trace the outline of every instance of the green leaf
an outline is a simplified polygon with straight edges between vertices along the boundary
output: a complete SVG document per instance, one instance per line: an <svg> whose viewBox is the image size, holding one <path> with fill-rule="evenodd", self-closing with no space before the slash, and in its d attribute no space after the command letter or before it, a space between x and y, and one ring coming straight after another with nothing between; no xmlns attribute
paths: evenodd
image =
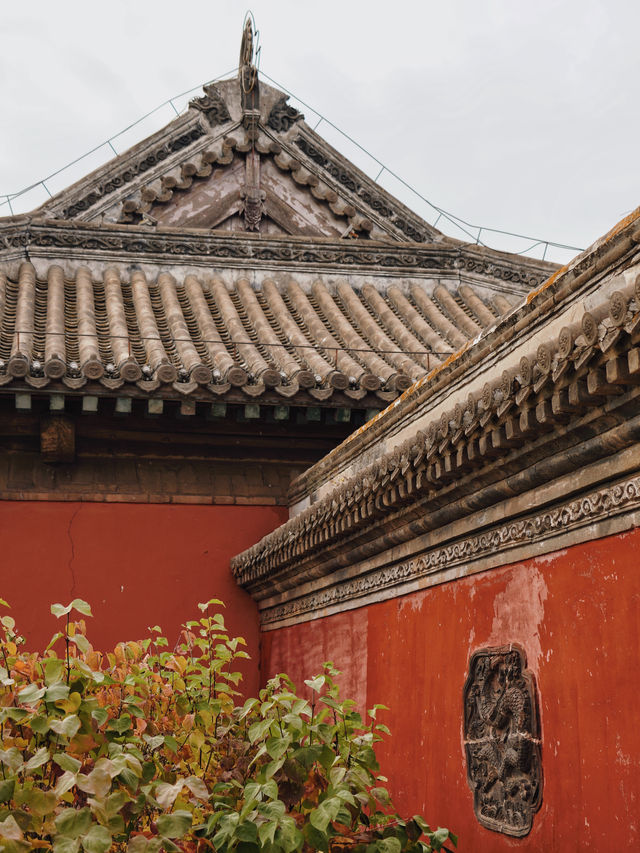
<svg viewBox="0 0 640 853"><path fill-rule="evenodd" d="M251 821L244 821L239 824L235 832L235 837L240 841L251 843L255 843L258 838L258 830L256 824Z"/></svg>
<svg viewBox="0 0 640 853"><path fill-rule="evenodd" d="M45 683L48 685L52 685L62 681L64 679L66 670L65 663L62 659L56 658L46 658L43 663L45 678Z"/></svg>
<svg viewBox="0 0 640 853"><path fill-rule="evenodd" d="M143 738L144 740L152 751L156 749L160 746L164 744L165 739L163 735L157 735L152 737L143 733Z"/></svg>
<svg viewBox="0 0 640 853"><path fill-rule="evenodd" d="M264 784L259 787L265 799L278 800L278 788L277 784L275 780L271 779Z"/></svg>
<svg viewBox="0 0 640 853"><path fill-rule="evenodd" d="M443 844L449 839L449 831L445 828L441 828L439 827L436 831L428 834L429 839L432 847L437 851L441 849Z"/></svg>
<svg viewBox="0 0 640 853"><path fill-rule="evenodd" d="M16 780L12 779L0 781L0 803L8 802L12 799L14 791L15 785L15 781Z"/></svg>
<svg viewBox="0 0 640 853"><path fill-rule="evenodd" d="M9 719L15 722L21 723L30 714L26 709L11 707L3 710L3 714Z"/></svg>
<svg viewBox="0 0 640 853"><path fill-rule="evenodd" d="M7 750L0 750L0 761L14 772L23 766L23 758L19 750L15 747L12 747Z"/></svg>
<svg viewBox="0 0 640 853"><path fill-rule="evenodd" d="M76 774L68 771L65 771L62 776L58 780L54 790L57 797L60 798L76 784Z"/></svg>
<svg viewBox="0 0 640 853"><path fill-rule="evenodd" d="M147 853L148 841L145 836L141 835L132 837L128 844L127 849L127 853Z"/></svg>
<svg viewBox="0 0 640 853"><path fill-rule="evenodd" d="M96 766L88 775L87 779L89 784L88 792L101 799L107 796L111 789L111 775L108 770L101 766Z"/></svg>
<svg viewBox="0 0 640 853"><path fill-rule="evenodd" d="M77 715L73 714L61 720L50 720L50 728L59 735L71 738L79 731L81 724L80 720Z"/></svg>
<svg viewBox="0 0 640 853"><path fill-rule="evenodd" d="M400 853L402 846L398 838L392 837L378 839L375 843L375 847L379 853Z"/></svg>
<svg viewBox="0 0 640 853"><path fill-rule="evenodd" d="M37 734L44 734L49 731L49 725L48 718L43 715L32 717L30 722L30 726L33 732Z"/></svg>
<svg viewBox="0 0 640 853"><path fill-rule="evenodd" d="M324 675L319 675L312 679L308 679L303 682L313 691L318 693L324 685L326 680Z"/></svg>
<svg viewBox="0 0 640 853"><path fill-rule="evenodd" d="M323 853L328 853L328 838L326 834L320 831L310 823L307 823L303 829L303 835L309 846L313 850L323 851Z"/></svg>
<svg viewBox="0 0 640 853"><path fill-rule="evenodd" d="M275 722L270 718L268 718L257 722L250 726L248 734L250 742L253 743L263 738L269 732L271 725Z"/></svg>
<svg viewBox="0 0 640 853"><path fill-rule="evenodd" d="M20 690L17 695L18 700L22 703L31 705L40 700L45 694L47 688L39 687L36 683L32 683Z"/></svg>
<svg viewBox="0 0 640 853"><path fill-rule="evenodd" d="M74 609L83 615L91 617L93 616L90 605L85 601L81 599L77 598L70 603L69 607Z"/></svg>
<svg viewBox="0 0 640 853"><path fill-rule="evenodd" d="M87 833L91 825L92 820L89 808L85 808L81 809L76 809L68 808L59 813L55 820L56 827L59 834L71 838L76 838Z"/></svg>
<svg viewBox="0 0 640 853"><path fill-rule="evenodd" d="M302 845L304 838L302 834L298 829L295 822L292 818L284 818L281 822L278 834L278 838L285 852L286 853L292 853Z"/></svg>
<svg viewBox="0 0 640 853"><path fill-rule="evenodd" d="M37 768L48 762L50 755L49 751L46 747L42 747L29 759L25 765L25 770L32 770Z"/></svg>
<svg viewBox="0 0 640 853"><path fill-rule="evenodd" d="M55 810L58 803L57 797L54 791L43 791L34 787L28 793L24 801L25 804L29 806L30 811L35 815L39 817L43 817Z"/></svg>
<svg viewBox="0 0 640 853"><path fill-rule="evenodd" d="M138 787L138 777L131 769L125 768L118 773L118 777L123 783L126 786L132 791L137 791Z"/></svg>
<svg viewBox="0 0 640 853"><path fill-rule="evenodd" d="M100 728L108 719L108 713L107 709L103 708L97 708L92 711L91 715Z"/></svg>
<svg viewBox="0 0 640 853"><path fill-rule="evenodd" d="M275 737L268 739L266 745L267 751L270 757L275 760L279 759L286 751L290 744L290 737Z"/></svg>
<svg viewBox="0 0 640 853"><path fill-rule="evenodd" d="M74 643L81 652L85 654L89 651L91 647L89 642L86 637L82 634L79 633L70 638L70 642Z"/></svg>
<svg viewBox="0 0 640 853"><path fill-rule="evenodd" d="M206 784L201 778L192 775L185 780L184 784L196 798L206 801L210 795Z"/></svg>
<svg viewBox="0 0 640 853"><path fill-rule="evenodd" d="M159 804L164 809L170 809L181 792L184 785L184 780L180 777L175 784L172 784L161 782L156 786L155 793L155 798Z"/></svg>
<svg viewBox="0 0 640 853"><path fill-rule="evenodd" d="M164 736L164 743L172 752L177 753L178 751L178 743L176 739L170 735Z"/></svg>
<svg viewBox="0 0 640 853"><path fill-rule="evenodd" d="M57 837L54 843L53 849L53 853L78 853L80 845L80 838Z"/></svg>
<svg viewBox="0 0 640 853"><path fill-rule="evenodd" d="M122 734L133 728L132 719L129 714L123 714L122 716L116 719L111 719L108 724L107 729Z"/></svg>
<svg viewBox="0 0 640 853"><path fill-rule="evenodd" d="M225 607L224 603L220 599L213 598L206 602L200 603L197 605L201 612L205 612L208 609L209 605L214 604L220 606Z"/></svg>
<svg viewBox="0 0 640 853"><path fill-rule="evenodd" d="M108 830L103 826L97 825L93 825L87 834L83 837L82 842L83 849L88 853L107 853L111 846L112 842L112 837Z"/></svg>
<svg viewBox="0 0 640 853"><path fill-rule="evenodd" d="M70 689L68 685L61 683L55 683L46 690L45 697L45 702L55 702L64 700L68 698L70 691Z"/></svg>
<svg viewBox="0 0 640 853"><path fill-rule="evenodd" d="M261 825L258 830L258 834L260 841L263 846L272 845L275 839L275 833L278 825L276 821L268 821Z"/></svg>
<svg viewBox="0 0 640 853"><path fill-rule="evenodd" d="M170 814L160 815L157 819L158 830L161 835L167 838L180 838L184 836L192 826L192 816L190 812L182 810L178 810Z"/></svg>
<svg viewBox="0 0 640 853"><path fill-rule="evenodd" d="M383 787L375 787L370 790L370 793L377 801L383 805L390 805L390 797L387 789Z"/></svg>
<svg viewBox="0 0 640 853"><path fill-rule="evenodd" d="M71 612L72 604L67 605L66 607L58 603L52 604L50 609L52 614L58 618L59 618Z"/></svg>
<svg viewBox="0 0 640 853"><path fill-rule="evenodd" d="M13 815L9 814L0 824L0 838L16 841L23 839L23 833Z"/></svg>
<svg viewBox="0 0 640 853"><path fill-rule="evenodd" d="M73 773L77 773L80 770L81 762L73 757L65 753L57 753L53 755L53 761L64 771L69 771Z"/></svg>

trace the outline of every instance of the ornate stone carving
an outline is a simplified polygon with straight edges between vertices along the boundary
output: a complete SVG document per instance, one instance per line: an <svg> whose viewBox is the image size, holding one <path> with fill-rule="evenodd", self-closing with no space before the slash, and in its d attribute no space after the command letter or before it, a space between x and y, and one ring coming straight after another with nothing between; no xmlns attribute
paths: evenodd
<svg viewBox="0 0 640 853"><path fill-rule="evenodd" d="M242 206L242 211L244 215L245 230L256 232L260 230L260 223L265 213L265 206L264 201L266 193L255 186L249 186L248 188L241 190Z"/></svg>
<svg viewBox="0 0 640 853"><path fill-rule="evenodd" d="M308 614L433 574L521 545L534 543L556 533L600 521L622 512L632 511L640 507L640 476L628 481L595 491L581 498L537 514L523 520L513 521L483 532L431 550L416 558L380 569L261 611L262 626L276 627L277 623L304 617ZM236 578L241 573L235 570Z"/></svg>
<svg viewBox="0 0 640 853"><path fill-rule="evenodd" d="M535 812L539 809L542 798L542 778L539 725L534 675L526 669L526 656L523 650L512 645L479 650L471 656L468 675L464 687L464 738L468 781L474 797L474 809L479 822L488 829L519 837L526 835L531 829Z"/></svg>
<svg viewBox="0 0 640 853"><path fill-rule="evenodd" d="M188 146L193 142L205 135L205 130L198 125L146 154L143 158L136 163L131 163L121 172L94 186L88 194L71 204L62 211L62 218L71 219L90 208L103 197L123 187L135 177L147 171L174 153Z"/></svg>
<svg viewBox="0 0 640 853"><path fill-rule="evenodd" d="M298 136L295 140L295 144L315 163L327 172L344 187L351 192L356 194L368 207L381 217L388 220L411 240L418 242L424 242L429 239L429 235L410 222L403 216L397 214L384 196L375 194L367 187L362 184L349 172L334 162L302 136Z"/></svg>
<svg viewBox="0 0 640 853"><path fill-rule="evenodd" d="M236 238L203 233L199 236L154 232L124 228L120 230L101 230L89 225L85 228L80 225L72 229L46 225L31 225L29 229L15 230L4 237L6 247L22 247L29 246L44 248L77 249L89 254L102 251L114 251L141 256L152 255L182 256L192 258L238 260L333 265L368 268L392 268L422 270L452 270L457 259L446 248L432 247L409 249L402 245L391 244L387 247L372 249L365 245L357 245L355 240L345 246L329 246L306 242L293 245L272 241L249 242ZM544 274L536 270L518 270L493 265L490 272L484 258L467 259L466 270L479 275L490 275L498 280L516 282L530 288L539 285L544 279Z"/></svg>
<svg viewBox="0 0 640 853"><path fill-rule="evenodd" d="M203 112L210 125L213 126L225 123L231 119L228 109L223 99L214 85L211 84L204 87L205 95L194 99L190 101L189 106Z"/></svg>
<svg viewBox="0 0 640 853"><path fill-rule="evenodd" d="M277 132L287 132L292 126L296 122L302 119L304 116L293 107L287 103L287 98L283 97L275 103L269 115L267 122L268 126Z"/></svg>

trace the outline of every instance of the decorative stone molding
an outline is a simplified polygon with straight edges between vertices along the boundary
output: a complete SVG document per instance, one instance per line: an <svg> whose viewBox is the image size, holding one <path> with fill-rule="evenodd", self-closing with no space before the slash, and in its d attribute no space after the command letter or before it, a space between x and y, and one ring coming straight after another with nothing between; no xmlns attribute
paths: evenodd
<svg viewBox="0 0 640 853"><path fill-rule="evenodd" d="M197 140L204 136L206 132L200 125L196 126L168 141L163 143L150 152L146 152L138 161L129 162L123 170L111 176L106 180L93 185L88 193L63 209L61 214L63 219L73 219L91 207L102 198L122 188L136 177L152 168L176 152L187 147Z"/></svg>
<svg viewBox="0 0 640 853"><path fill-rule="evenodd" d="M412 246L394 243L387 244L362 241L316 241L303 238L250 238L245 235L217 234L204 229L162 230L130 225L101 225L83 222L56 222L49 220L27 219L16 225L11 225L0 231L0 261L14 249L26 250L35 255L45 252L52 257L56 250L77 253L85 262L107 256L112 260L116 254L125 261L152 262L158 259L210 265L212 259L223 260L228 267L260 263L266 268L281 266L286 269L333 269L347 272L362 270L384 275L411 273L429 275L439 272L453 276L470 275L513 293L524 293L528 289L542 284L554 269L553 265L498 253L489 257L475 246L439 244Z"/></svg>
<svg viewBox="0 0 640 853"><path fill-rule="evenodd" d="M189 106L203 113L211 126L219 125L231 120L231 116L227 107L223 99L213 83L204 87L204 96L195 98L190 101Z"/></svg>
<svg viewBox="0 0 640 853"><path fill-rule="evenodd" d="M640 509L640 477L634 477L623 482L593 491L577 499L537 513L527 518L509 522L430 550L417 557L373 571L343 582L339 582L305 596L298 597L261 611L261 621L264 628L275 628L281 623L289 622L372 594L381 592L472 563L490 555L503 552L505 563L509 561L508 552L519 546L548 541L555 535L598 523L613 516Z"/></svg>
<svg viewBox="0 0 640 853"><path fill-rule="evenodd" d="M540 733L534 675L526 668L526 655L522 649L514 644L508 646L485 648L472 653L463 692L464 738L468 782L474 797L474 811L479 822L488 829L517 837L523 837L530 832L535 814L542 802L542 773L540 747Z"/></svg>
<svg viewBox="0 0 640 853"><path fill-rule="evenodd" d="M504 374L497 383L486 383L480 394L471 395L464 409L459 404L428 423L426 428L358 472L232 561L232 571L241 584L256 590L268 576L272 580L288 577L325 543L347 542L358 536L371 540L373 529L380 530L388 519L395 518L391 525L398 527L397 516L429 496L433 502L447 486L463 481L467 474L495 469L493 459L510 457L517 470L527 462L513 462L522 447L526 461L526 448L541 435L563 433L570 449L579 441L570 437L572 423L578 423L582 414L595 411L609 398L614 402L628 387L635 400L640 382L640 350L634 345L640 342L640 292L626 293L627 307L621 326L611 327L607 302L599 307L598 345L591 345L586 334L577 334L570 357L563 356L565 341L539 347L529 358L523 356L518 372ZM607 446L594 446L592 453L607 453ZM474 478L467 478L466 493L474 489ZM561 463L570 465L576 454ZM592 323L590 314L584 325Z"/></svg>
<svg viewBox="0 0 640 853"><path fill-rule="evenodd" d="M418 218L403 215L398 209L391 196L386 193L377 193L369 186L359 179L355 172L322 151L307 138L303 135L298 135L294 141L295 145L315 164L337 181L341 186L356 196L374 213L383 219L389 220L392 225L408 239L420 243L434 238L435 230L430 227L420 226Z"/></svg>
<svg viewBox="0 0 640 853"><path fill-rule="evenodd" d="M288 97L283 97L274 105L267 119L267 125L276 132L286 132L297 122L305 117L293 107L287 103Z"/></svg>

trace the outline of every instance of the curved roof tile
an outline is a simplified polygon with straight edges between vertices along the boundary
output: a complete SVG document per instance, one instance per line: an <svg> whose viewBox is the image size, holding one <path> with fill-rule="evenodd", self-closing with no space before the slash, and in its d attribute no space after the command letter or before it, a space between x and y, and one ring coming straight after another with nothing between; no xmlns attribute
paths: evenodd
<svg viewBox="0 0 640 853"><path fill-rule="evenodd" d="M187 383L179 392L188 394L199 387L225 394L225 386L245 387L253 397L267 388L288 387L281 392L289 398L306 389L344 390L349 388L395 395L451 354L452 346L464 343L496 320L494 314L470 287L452 288L452 282L415 280L386 287L385 282L366 283L361 289L343 279L336 283L320 277L311 284L266 277L258 284L252 282L256 271L248 271L231 281L227 273L211 269L207 274L161 270L154 278L137 268L127 275L113 267L91 270L81 265L69 276L58 263L47 266L39 277L32 263L23 261L15 277L0 275L0 375L15 379L45 377L50 380L75 378L102 382L107 391L125 383L140 382L150 394L162 384Z"/></svg>

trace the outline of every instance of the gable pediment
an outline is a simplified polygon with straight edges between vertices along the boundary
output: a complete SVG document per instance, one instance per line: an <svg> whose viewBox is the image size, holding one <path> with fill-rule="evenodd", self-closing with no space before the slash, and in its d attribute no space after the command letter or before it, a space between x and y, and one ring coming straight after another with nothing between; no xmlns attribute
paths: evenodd
<svg viewBox="0 0 640 853"><path fill-rule="evenodd" d="M306 124L302 115L289 105L285 94L261 82L249 102L243 94L238 78L205 86L204 95L192 101L187 112L158 132L47 202L37 213L48 218L115 223L215 229L315 237L353 237L402 242L438 242L442 234L414 214L343 157Z"/></svg>

